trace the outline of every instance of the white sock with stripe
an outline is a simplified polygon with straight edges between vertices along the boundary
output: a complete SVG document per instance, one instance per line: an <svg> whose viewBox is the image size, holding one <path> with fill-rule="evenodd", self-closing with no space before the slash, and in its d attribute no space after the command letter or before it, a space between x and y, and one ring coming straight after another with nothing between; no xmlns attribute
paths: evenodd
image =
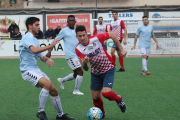
<svg viewBox="0 0 180 120"><path fill-rule="evenodd" d="M44 111L44 108L49 95L49 90L47 90L43 88L42 89L39 96L39 108L38 112Z"/></svg>
<svg viewBox="0 0 180 120"><path fill-rule="evenodd" d="M142 59L142 64L145 71L147 71L147 64L146 59Z"/></svg>
<svg viewBox="0 0 180 120"><path fill-rule="evenodd" d="M78 91L80 87L82 82L83 76L77 75L76 78L75 90L74 88L75 92L77 89Z"/></svg>
<svg viewBox="0 0 180 120"><path fill-rule="evenodd" d="M61 102L59 95L57 96L50 96L51 100L52 103L57 112L57 114L60 118L63 114L63 112Z"/></svg>
<svg viewBox="0 0 180 120"><path fill-rule="evenodd" d="M62 78L63 82L69 81L74 79L74 75L73 77L74 73L72 73L66 76L67 77Z"/></svg>

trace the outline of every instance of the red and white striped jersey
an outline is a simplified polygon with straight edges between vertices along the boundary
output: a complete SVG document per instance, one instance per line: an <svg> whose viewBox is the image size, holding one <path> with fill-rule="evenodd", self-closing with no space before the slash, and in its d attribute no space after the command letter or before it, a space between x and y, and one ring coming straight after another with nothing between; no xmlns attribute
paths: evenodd
<svg viewBox="0 0 180 120"><path fill-rule="evenodd" d="M122 30L123 29L125 29L126 28L123 20L119 19L115 20L117 21L111 21L110 25L110 29L113 33L114 31L114 33L120 41L121 40L123 39Z"/></svg>
<svg viewBox="0 0 180 120"><path fill-rule="evenodd" d="M92 36L88 37L88 44L86 45L85 46L80 43L79 42L75 49L77 55L82 61L84 57L87 56L89 57L89 61L91 66L91 72L97 74L101 74L106 72L115 66L115 64L112 59L110 55L108 54L103 45L103 42L108 39L109 39L109 35L106 31L106 33L101 33L95 36Z"/></svg>
<svg viewBox="0 0 180 120"><path fill-rule="evenodd" d="M97 24L99 25L95 25L93 33L93 36L100 33L108 32L107 27L107 25L105 24L101 24L103 25Z"/></svg>

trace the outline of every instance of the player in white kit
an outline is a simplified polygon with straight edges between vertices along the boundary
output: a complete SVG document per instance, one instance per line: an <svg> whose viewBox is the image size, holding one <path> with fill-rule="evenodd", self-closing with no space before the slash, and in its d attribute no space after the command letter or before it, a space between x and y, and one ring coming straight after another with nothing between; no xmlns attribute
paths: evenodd
<svg viewBox="0 0 180 120"><path fill-rule="evenodd" d="M36 37L34 36L39 33L40 28L39 23L39 18L33 17L31 17L26 20L26 25L28 32L25 34L21 40L20 47L19 45L20 63L20 68L22 76L24 80L30 83L36 87L41 87L42 89L39 96L39 109L37 113L37 117L41 119L39 120L48 120L48 119L45 112L44 113L44 108L49 95L50 94L51 101L57 112L56 120L63 119L65 119L74 120L74 119L67 116L67 114L64 114L62 109L60 97L59 97L57 89L54 86L47 75L39 69L38 65L37 64L37 58L38 58L42 59L40 60L47 63L49 67L53 66L54 64L53 60L45 56L44 55L42 52L52 48L57 44L60 39L55 39L49 46L41 47ZM26 97L29 95L25 96Z"/></svg>
<svg viewBox="0 0 180 120"><path fill-rule="evenodd" d="M99 24L97 25L95 25L93 33L93 36L100 33L108 32L107 27L107 25L105 24L103 24L103 17L99 17L98 20ZM107 41L106 39L103 43L105 49L107 50Z"/></svg>
<svg viewBox="0 0 180 120"><path fill-rule="evenodd" d="M64 82L73 80L74 78L76 79L75 88L73 92L74 95L84 95L84 93L80 92L79 89L81 85L83 77L83 71L81 67L81 64L76 54L75 49L75 48L78 43L78 39L76 38L75 27L74 27L76 22L75 20L75 16L73 15L69 15L67 19L68 26L60 31L56 38L58 38L64 41L65 57L67 61L67 62L71 68L74 72L63 78L58 78L57 80L60 84L60 86L63 90L64 88Z"/></svg>

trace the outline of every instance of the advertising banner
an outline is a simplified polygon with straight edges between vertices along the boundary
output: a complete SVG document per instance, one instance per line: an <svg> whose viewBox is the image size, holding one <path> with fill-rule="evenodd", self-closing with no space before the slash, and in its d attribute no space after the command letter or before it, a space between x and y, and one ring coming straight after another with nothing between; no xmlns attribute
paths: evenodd
<svg viewBox="0 0 180 120"><path fill-rule="evenodd" d="M15 22L19 27L21 34L24 35L27 30L25 23L27 18L32 17L36 17L40 19L40 29L43 30L43 26L42 15L0 15L0 36L10 36L10 32L9 34L8 29L11 24L12 20L16 21Z"/></svg>
<svg viewBox="0 0 180 120"><path fill-rule="evenodd" d="M56 29L57 28L57 24L60 24L61 26L61 28L63 28L67 27L67 17L70 15L68 14L47 14L46 17L46 22L47 30L49 26L52 26L53 29ZM76 19L76 24L74 25L84 25L86 27L87 33L90 33L91 28L91 24L92 14L72 14L74 15Z"/></svg>
<svg viewBox="0 0 180 120"><path fill-rule="evenodd" d="M180 32L180 20L174 21L168 20L170 21L153 20L155 21L149 21L149 24L153 26L155 32ZM149 18L180 18L180 12L178 11L173 11L169 12L149 12Z"/></svg>
<svg viewBox="0 0 180 120"><path fill-rule="evenodd" d="M129 33L135 33L138 27L138 26L142 25L142 21L140 21L134 20L132 19L138 18L139 19L140 17L141 19L144 14L143 12L118 12L118 18L123 20L124 19L129 19L134 21L124 21L124 22L126 26L128 34ZM105 25L106 23L109 29L110 22L113 20L112 13L98 13L98 17L100 17L100 16L104 18L102 19L110 19L106 21L104 21Z"/></svg>

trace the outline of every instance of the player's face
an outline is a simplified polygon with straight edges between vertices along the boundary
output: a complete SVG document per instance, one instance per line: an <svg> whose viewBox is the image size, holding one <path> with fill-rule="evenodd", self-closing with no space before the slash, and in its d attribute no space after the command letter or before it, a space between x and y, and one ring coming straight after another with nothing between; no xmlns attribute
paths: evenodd
<svg viewBox="0 0 180 120"><path fill-rule="evenodd" d="M101 18L99 18L98 22L99 20L99 24L102 24L103 23L103 19Z"/></svg>
<svg viewBox="0 0 180 120"><path fill-rule="evenodd" d="M118 17L118 14L117 13L113 13L112 15L115 21Z"/></svg>
<svg viewBox="0 0 180 120"><path fill-rule="evenodd" d="M74 29L74 26L76 22L74 17L69 17L67 22L69 27L69 28Z"/></svg>
<svg viewBox="0 0 180 120"><path fill-rule="evenodd" d="M147 26L149 21L148 22L148 18L143 18L143 23L146 27Z"/></svg>
<svg viewBox="0 0 180 120"><path fill-rule="evenodd" d="M76 36L79 41L82 45L87 45L88 43L87 33L84 31L80 31L78 32L77 32Z"/></svg>
<svg viewBox="0 0 180 120"><path fill-rule="evenodd" d="M40 26L39 21L36 21L31 27L32 31L34 34L38 34L40 29Z"/></svg>

